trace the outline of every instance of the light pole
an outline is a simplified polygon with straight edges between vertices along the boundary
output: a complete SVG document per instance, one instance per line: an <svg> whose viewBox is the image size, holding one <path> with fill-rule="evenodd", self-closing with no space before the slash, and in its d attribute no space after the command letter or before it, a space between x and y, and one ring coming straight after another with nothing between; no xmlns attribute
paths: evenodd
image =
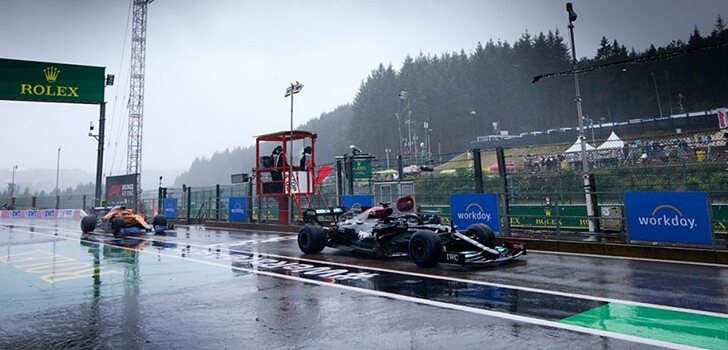
<svg viewBox="0 0 728 350"><path fill-rule="evenodd" d="M477 112L474 110L473 110L468 113L474 118L474 123L478 122L477 121ZM484 119L483 124L484 135L487 128L486 127L486 123ZM476 142L478 137L477 132L477 126L474 130L476 135Z"/></svg>
<svg viewBox="0 0 728 350"><path fill-rule="evenodd" d="M656 94L658 107L660 117L662 118L663 116L663 114L661 106L660 97L657 84L656 79L654 72L651 72L652 79L654 84Z"/></svg>
<svg viewBox="0 0 728 350"><path fill-rule="evenodd" d="M667 70L665 70L665 75L667 86L668 91L668 95L669 111L671 116L673 115L672 100L671 90L670 87L669 74Z"/></svg>
<svg viewBox="0 0 728 350"><path fill-rule="evenodd" d="M684 108L683 101L684 96L682 93L678 93L676 96L678 99L678 106L680 113L682 113L684 112Z"/></svg>
<svg viewBox="0 0 728 350"><path fill-rule="evenodd" d="M411 119L408 118L405 122L408 128L407 147L407 151L411 156L412 150L412 140L411 123L412 123Z"/></svg>
<svg viewBox="0 0 728 350"><path fill-rule="evenodd" d="M386 163L387 169L390 169L390 158L389 156L391 152L391 149L385 149L386 157Z"/></svg>
<svg viewBox="0 0 728 350"><path fill-rule="evenodd" d="M566 3L566 8L568 15L572 58L572 74L574 78L575 90L575 100L577 109L579 128L579 138L581 146L581 152L583 176L585 195L587 210L589 232L594 232L596 228L591 192L591 179L589 174L584 131L584 123L582 110L578 74L576 71L577 67L577 57L575 52L574 31L574 27L573 23L577 18L577 14L574 12L572 3Z"/></svg>
<svg viewBox="0 0 728 350"><path fill-rule="evenodd" d="M427 157L429 157L429 124L426 120L423 124L425 134L425 138L423 148L423 154ZM425 161L428 159L426 157Z"/></svg>
<svg viewBox="0 0 728 350"><path fill-rule="evenodd" d="M594 125L594 120L590 118L586 117L584 118L588 121L590 129L591 129L592 139L593 144L595 142Z"/></svg>
<svg viewBox="0 0 728 350"><path fill-rule="evenodd" d="M415 130L415 133L412 137L413 153L415 157L415 162L416 164L419 160L418 159L419 152L418 154L418 142L419 138Z"/></svg>
<svg viewBox="0 0 728 350"><path fill-rule="evenodd" d="M12 176L10 192L11 205L14 197L15 187L15 180L14 182L15 176L15 172L18 167L18 165L14 165L12 168Z"/></svg>
<svg viewBox="0 0 728 350"><path fill-rule="evenodd" d="M58 149L57 162L56 181L56 187L55 185L56 191L56 196L59 196L59 171L60 159L61 147L60 145Z"/></svg>
<svg viewBox="0 0 728 350"><path fill-rule="evenodd" d="M290 113L290 142L291 146L288 150L289 156L288 169L289 167L288 192L289 223L293 221L293 216L291 190L291 176L290 172L293 161L293 103L294 95L300 92L304 85L296 81L295 83L291 83L287 89L284 97L290 97L291 106Z"/></svg>
<svg viewBox="0 0 728 350"><path fill-rule="evenodd" d="M402 112L402 104L405 99L406 99L407 95L407 91L403 90L402 89L398 95L399 99L399 112L394 114L397 119L398 126L399 140L398 144L399 154L401 156L403 152L403 148L402 146L403 142L400 116Z"/></svg>
<svg viewBox="0 0 728 350"><path fill-rule="evenodd" d="M402 145L404 143L404 139L402 137L401 123L399 113L394 113L395 116L397 121L398 133L399 134L398 145L399 155L402 155L403 150Z"/></svg>

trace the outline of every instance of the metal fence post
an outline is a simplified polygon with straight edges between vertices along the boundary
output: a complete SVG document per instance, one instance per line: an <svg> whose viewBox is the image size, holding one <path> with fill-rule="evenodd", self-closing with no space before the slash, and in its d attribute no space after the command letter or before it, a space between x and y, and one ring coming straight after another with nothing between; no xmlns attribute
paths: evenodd
<svg viewBox="0 0 728 350"><path fill-rule="evenodd" d="M336 159L336 189L337 205L340 205L340 200L341 196L343 193L343 187L342 168L342 164L340 159Z"/></svg>
<svg viewBox="0 0 728 350"><path fill-rule="evenodd" d="M253 222L253 213L254 215L253 208L254 207L253 200L253 187L252 178L248 183L248 188L247 199L249 211L248 220L248 222Z"/></svg>
<svg viewBox="0 0 728 350"><path fill-rule="evenodd" d="M215 212L215 220L218 221L220 220L220 200L221 202L220 193L220 185L218 184L216 184L216 193Z"/></svg>
<svg viewBox="0 0 728 350"><path fill-rule="evenodd" d="M504 151L503 147L500 146L496 148L496 156L499 170L500 190L502 194L501 208L501 212L505 219L502 228L502 232L507 234L510 233L510 222L509 199L506 163L505 158ZM482 180L482 170L481 172L481 182Z"/></svg>
<svg viewBox="0 0 728 350"><path fill-rule="evenodd" d="M257 208L258 212L257 216L257 220L256 222L260 223L264 221L263 218L263 208L262 206L264 198L267 198L265 197L258 197L257 200Z"/></svg>
<svg viewBox="0 0 728 350"><path fill-rule="evenodd" d="M398 181L404 180L403 179L404 174L403 167L404 169L403 163L403 159L401 154L399 154L397 158L397 163L398 177Z"/></svg>
<svg viewBox="0 0 728 350"><path fill-rule="evenodd" d="M600 217L600 213L598 210L598 201L596 193L596 183L595 178L593 173L589 173L588 175L589 184L588 193L591 198L591 211L595 216L587 218L591 221L593 221L594 232L600 232L600 220L597 219Z"/></svg>
<svg viewBox="0 0 728 350"><path fill-rule="evenodd" d="M347 194L354 194L354 186L353 165L353 158L349 157L345 160L346 173L347 175Z"/></svg>
<svg viewBox="0 0 728 350"><path fill-rule="evenodd" d="M561 218L560 207L562 202L560 197L556 197L555 212L556 210L556 223L555 221L556 227L556 231L557 237L560 237L561 231Z"/></svg>
<svg viewBox="0 0 728 350"><path fill-rule="evenodd" d="M31 207L34 208L36 208L36 198L37 198L36 196L32 196L32 203Z"/></svg>
<svg viewBox="0 0 728 350"><path fill-rule="evenodd" d="M713 249L717 249L718 244L716 240L716 235L714 222L715 218L714 215L714 211L712 203L712 197L710 192L706 192L706 196L708 209L709 213L709 217L711 229L713 245Z"/></svg>
<svg viewBox="0 0 728 350"><path fill-rule="evenodd" d="M483 193L483 180L482 167L480 153L480 149L475 148L471 150L472 155L473 159L474 174L475 188L475 193Z"/></svg>
<svg viewBox="0 0 728 350"><path fill-rule="evenodd" d="M186 224L188 224L188 226L191 222L191 199L192 189L191 187L187 187L187 201L186 220Z"/></svg>
<svg viewBox="0 0 728 350"><path fill-rule="evenodd" d="M61 196L57 195L55 197L55 209L58 210L60 206L60 197Z"/></svg>

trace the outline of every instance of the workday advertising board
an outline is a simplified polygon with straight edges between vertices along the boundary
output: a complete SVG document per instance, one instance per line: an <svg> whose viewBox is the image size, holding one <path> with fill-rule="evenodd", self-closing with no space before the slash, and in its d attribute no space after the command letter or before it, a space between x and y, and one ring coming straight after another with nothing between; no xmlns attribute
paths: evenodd
<svg viewBox="0 0 728 350"><path fill-rule="evenodd" d="M230 221L248 221L247 204L247 197L230 197L228 201L228 209L229 207L228 217Z"/></svg>
<svg viewBox="0 0 728 350"><path fill-rule="evenodd" d="M709 213L707 195L703 192L626 192L625 198L627 229L630 240L702 244L713 244L712 226Z"/></svg>
<svg viewBox="0 0 728 350"><path fill-rule="evenodd" d="M500 222L497 198L497 195L493 193L489 194L451 194L450 198L451 210L451 216L453 224L459 229L464 230L470 225L477 223L482 223L487 225L495 232L500 232Z"/></svg>

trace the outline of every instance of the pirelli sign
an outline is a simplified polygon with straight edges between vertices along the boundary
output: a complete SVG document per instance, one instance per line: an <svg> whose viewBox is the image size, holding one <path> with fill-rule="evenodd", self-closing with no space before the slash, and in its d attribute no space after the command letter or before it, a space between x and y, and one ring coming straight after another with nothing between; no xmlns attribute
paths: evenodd
<svg viewBox="0 0 728 350"><path fill-rule="evenodd" d="M104 102L105 68L88 66L7 59L0 58L0 100L12 100L52 102L98 104Z"/></svg>

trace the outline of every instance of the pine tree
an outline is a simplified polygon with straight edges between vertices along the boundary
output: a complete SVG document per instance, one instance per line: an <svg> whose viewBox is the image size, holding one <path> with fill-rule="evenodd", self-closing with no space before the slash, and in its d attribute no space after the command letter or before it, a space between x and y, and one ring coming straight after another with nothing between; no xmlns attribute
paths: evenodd
<svg viewBox="0 0 728 350"><path fill-rule="evenodd" d="M714 29L711 33L711 37L718 37L725 33L726 31L726 25L723 20L721 16L719 14L714 25Z"/></svg>
<svg viewBox="0 0 728 350"><path fill-rule="evenodd" d="M702 38L698 29L696 25L693 32L690 36L688 41L688 45L693 47L700 46L701 42L702 42Z"/></svg>

